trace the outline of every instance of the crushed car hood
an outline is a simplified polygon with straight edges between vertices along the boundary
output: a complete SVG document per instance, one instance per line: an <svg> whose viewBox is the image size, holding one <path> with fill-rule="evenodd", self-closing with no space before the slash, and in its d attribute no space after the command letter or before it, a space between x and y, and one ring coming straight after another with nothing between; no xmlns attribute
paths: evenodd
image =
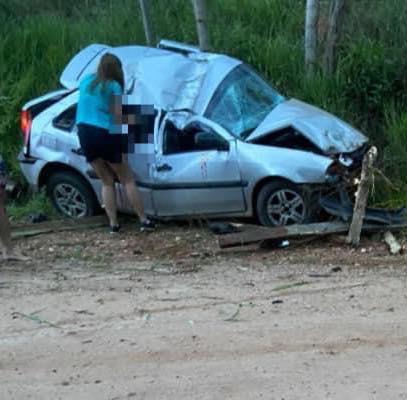
<svg viewBox="0 0 407 400"><path fill-rule="evenodd" d="M302 134L325 153L330 154L353 152L369 140L359 131L335 116L318 108L295 99L291 99L280 104L269 113L268 115L245 140L250 142L266 135L270 135L283 129L291 126Z"/></svg>

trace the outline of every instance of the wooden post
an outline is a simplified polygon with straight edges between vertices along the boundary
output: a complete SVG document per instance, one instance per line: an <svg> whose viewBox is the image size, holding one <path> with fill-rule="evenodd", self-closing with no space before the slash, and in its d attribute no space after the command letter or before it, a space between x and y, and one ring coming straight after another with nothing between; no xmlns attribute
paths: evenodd
<svg viewBox="0 0 407 400"><path fill-rule="evenodd" d="M368 197L373 175L373 164L377 156L377 147L371 147L364 157L362 166L361 179L357 192L353 215L351 224L346 241L353 246L358 246L360 240L360 236Z"/></svg>
<svg viewBox="0 0 407 400"><path fill-rule="evenodd" d="M337 43L340 35L340 31L342 27L343 17L345 9L345 4L346 0L335 0L331 3L331 7L329 19L328 31L325 46L325 50L323 60L323 66L325 74L331 74L334 70L336 51Z"/></svg>
<svg viewBox="0 0 407 400"><path fill-rule="evenodd" d="M196 23L199 42L199 46L202 51L206 51L209 50L209 37L207 23L207 19L206 0L192 0L194 11Z"/></svg>
<svg viewBox="0 0 407 400"><path fill-rule="evenodd" d="M139 1L142 17L144 29L147 44L150 46L154 44L153 33L151 21L150 7L149 0L139 0Z"/></svg>
<svg viewBox="0 0 407 400"><path fill-rule="evenodd" d="M311 76L314 72L317 61L317 48L318 40L317 27L319 16L319 0L307 0L306 7L305 35L305 65L307 76Z"/></svg>

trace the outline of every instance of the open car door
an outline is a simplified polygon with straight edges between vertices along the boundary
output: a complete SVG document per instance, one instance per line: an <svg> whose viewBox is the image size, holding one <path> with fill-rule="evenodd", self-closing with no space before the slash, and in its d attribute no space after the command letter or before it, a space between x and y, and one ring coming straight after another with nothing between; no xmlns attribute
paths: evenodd
<svg viewBox="0 0 407 400"><path fill-rule="evenodd" d="M156 214L152 196L152 191L154 184L153 172L155 163L156 139L160 120L162 116L161 110L154 109L153 106L148 106L148 114L144 112L143 119L143 123L137 126L132 134L132 127L127 127L128 133L127 137L128 143L128 162L130 167L134 174L135 180L142 198L145 213L151 216ZM127 199L123 185L117 185L117 198L121 208L131 213L133 210Z"/></svg>
<svg viewBox="0 0 407 400"><path fill-rule="evenodd" d="M242 180L236 155L236 141L222 127L203 117L194 117L188 121L183 129L177 129L171 121L171 116L167 115L160 127L158 138L158 145L153 172L154 183L153 198L158 216L213 215L245 211L246 207L243 190L245 184Z"/></svg>

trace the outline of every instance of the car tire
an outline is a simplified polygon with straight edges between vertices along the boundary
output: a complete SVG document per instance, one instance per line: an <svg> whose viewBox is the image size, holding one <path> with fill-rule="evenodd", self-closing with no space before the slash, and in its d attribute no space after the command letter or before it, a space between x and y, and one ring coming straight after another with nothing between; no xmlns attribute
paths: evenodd
<svg viewBox="0 0 407 400"><path fill-rule="evenodd" d="M50 176L46 184L47 194L50 198L53 205L58 212L63 215L70 218L79 218L92 216L98 213L100 207L96 197L92 189L85 179L75 172L67 171L59 171Z"/></svg>
<svg viewBox="0 0 407 400"><path fill-rule="evenodd" d="M309 205L302 191L298 186L286 181L280 180L266 183L261 189L257 197L256 206L257 216L260 223L266 226L281 226L307 222L309 215Z"/></svg>

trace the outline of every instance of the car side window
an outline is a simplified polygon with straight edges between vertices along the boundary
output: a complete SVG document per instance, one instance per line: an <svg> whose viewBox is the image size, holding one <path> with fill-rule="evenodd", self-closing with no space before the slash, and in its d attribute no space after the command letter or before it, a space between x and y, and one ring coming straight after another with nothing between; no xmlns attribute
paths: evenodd
<svg viewBox="0 0 407 400"><path fill-rule="evenodd" d="M206 126L201 126L198 124L194 124L188 125L185 129L181 130L175 127L173 123L168 120L164 129L163 142L163 154L171 154L200 151L221 150L227 150L228 146L227 142L219 135L211 129Z"/></svg>
<svg viewBox="0 0 407 400"><path fill-rule="evenodd" d="M63 111L63 112L53 119L53 125L55 128L70 132L72 131L75 125L76 113L77 105L75 104L67 109Z"/></svg>

